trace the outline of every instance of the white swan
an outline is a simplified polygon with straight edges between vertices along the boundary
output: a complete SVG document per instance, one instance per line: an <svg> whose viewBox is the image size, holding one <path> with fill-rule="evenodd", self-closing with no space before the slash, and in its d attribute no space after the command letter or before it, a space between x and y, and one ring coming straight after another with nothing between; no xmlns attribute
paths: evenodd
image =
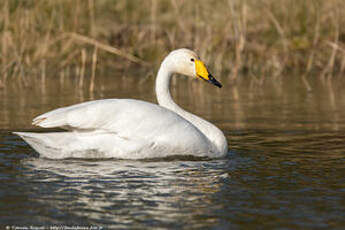
<svg viewBox="0 0 345 230"><path fill-rule="evenodd" d="M159 105L132 99L108 99L91 101L57 109L36 117L33 121L34 125L46 128L53 128L58 127L68 130L63 132L34 133L30 132L15 132L34 148L43 157L56 159L67 158L114 158L131 159L158 158L176 155L190 155L204 157L222 157L227 153L228 149L227 141L222 131L212 124L184 110L173 101L169 89L171 76L176 73L205 80L219 87L222 85L209 74L204 64L193 51L186 49L178 49L170 53L162 62L156 80L156 93Z"/></svg>

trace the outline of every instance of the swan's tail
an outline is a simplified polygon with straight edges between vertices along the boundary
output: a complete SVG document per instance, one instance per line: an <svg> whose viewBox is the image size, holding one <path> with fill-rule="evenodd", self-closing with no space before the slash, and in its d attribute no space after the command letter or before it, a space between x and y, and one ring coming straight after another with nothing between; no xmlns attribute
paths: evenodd
<svg viewBox="0 0 345 230"><path fill-rule="evenodd" d="M122 149L128 149L128 146L131 146L129 142L122 139L113 134L103 133L86 133L64 132L35 133L32 132L13 132L22 138L35 150L43 157L52 159L75 158L122 158L124 153L129 152Z"/></svg>
<svg viewBox="0 0 345 230"><path fill-rule="evenodd" d="M25 132L13 132L13 134L15 134L19 136L23 139L35 150L42 156L48 158L55 159L59 159L64 158L63 149L64 145L61 145L63 141L62 139L68 138L70 135L70 133L66 132L41 133Z"/></svg>

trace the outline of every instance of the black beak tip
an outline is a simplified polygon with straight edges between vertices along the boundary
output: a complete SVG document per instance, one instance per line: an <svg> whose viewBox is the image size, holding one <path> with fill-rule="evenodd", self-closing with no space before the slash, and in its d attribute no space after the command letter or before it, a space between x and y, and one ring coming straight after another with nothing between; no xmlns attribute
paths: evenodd
<svg viewBox="0 0 345 230"><path fill-rule="evenodd" d="M209 77L209 80L208 81L214 85L220 88L222 88L222 84L215 79L210 73L208 77Z"/></svg>
<svg viewBox="0 0 345 230"><path fill-rule="evenodd" d="M222 84L218 82L218 84L215 84L217 87L222 88Z"/></svg>

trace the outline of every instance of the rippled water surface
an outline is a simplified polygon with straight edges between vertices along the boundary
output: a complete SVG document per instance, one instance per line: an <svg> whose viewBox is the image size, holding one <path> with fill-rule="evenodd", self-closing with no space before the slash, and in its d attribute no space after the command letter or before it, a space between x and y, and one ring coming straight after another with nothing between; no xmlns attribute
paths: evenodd
<svg viewBox="0 0 345 230"><path fill-rule="evenodd" d="M313 92L307 93L298 77L279 79L261 84L252 79L241 80L235 84L223 80L224 88L218 89L199 81L181 80L173 85L173 95L177 102L187 109L213 122L223 130L228 140L230 152L226 158L217 160L188 158L158 159L141 161L111 160L78 160L74 159L58 160L43 159L20 138L10 133L15 130L41 130L31 126L30 121L34 116L54 108L97 98L137 98L155 102L152 78L141 79L134 77L110 77L98 78L97 89L94 93L77 89L75 79L47 79L46 86L19 89L15 84L0 90L0 226L11 229L33 225L48 228L52 226L94 226L105 229L286 229L345 229L345 92L337 82L312 82Z"/></svg>

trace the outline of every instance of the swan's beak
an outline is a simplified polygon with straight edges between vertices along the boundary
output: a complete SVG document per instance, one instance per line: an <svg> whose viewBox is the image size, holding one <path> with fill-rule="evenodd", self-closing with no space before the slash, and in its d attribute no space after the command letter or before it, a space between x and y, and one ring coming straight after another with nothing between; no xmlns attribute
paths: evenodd
<svg viewBox="0 0 345 230"><path fill-rule="evenodd" d="M220 88L222 87L221 83L216 80L212 75L208 73L207 69L202 61L198 60L195 60L196 75L200 78L211 83L216 86Z"/></svg>
<svg viewBox="0 0 345 230"><path fill-rule="evenodd" d="M211 83L220 88L222 87L222 84L215 79L210 73L208 76L209 79L208 82Z"/></svg>

